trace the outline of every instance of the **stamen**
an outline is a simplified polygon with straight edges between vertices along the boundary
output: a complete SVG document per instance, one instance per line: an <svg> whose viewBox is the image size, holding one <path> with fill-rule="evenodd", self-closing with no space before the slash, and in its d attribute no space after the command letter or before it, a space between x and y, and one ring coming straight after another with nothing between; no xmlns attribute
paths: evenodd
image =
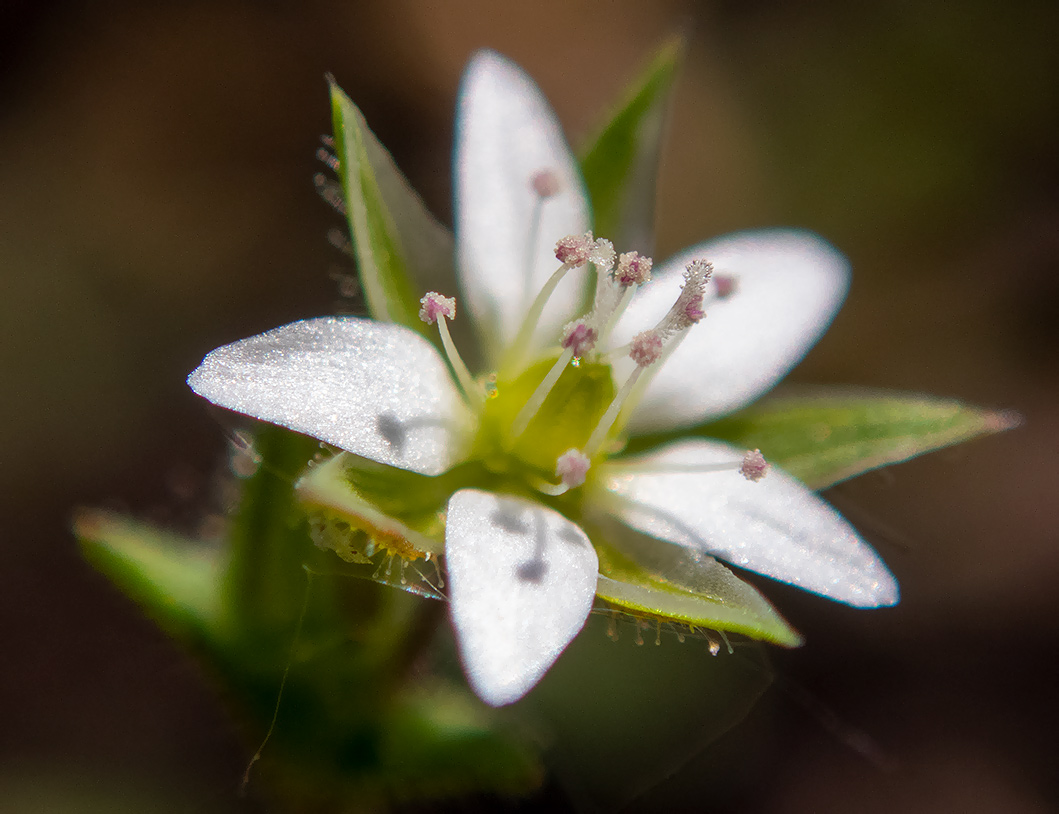
<svg viewBox="0 0 1059 814"><path fill-rule="evenodd" d="M600 333L599 344L605 345L612 331L618 320L625 311L631 302L637 290L636 286L629 286L624 288L621 298L615 307L611 311Z"/></svg>
<svg viewBox="0 0 1059 814"><path fill-rule="evenodd" d="M568 364L574 356L574 350L568 346L563 352L520 410L512 424L510 438L512 442L518 439L538 412Z"/></svg>
<svg viewBox="0 0 1059 814"><path fill-rule="evenodd" d="M561 344L564 349L570 349L575 357L583 357L594 349L598 336L597 331L586 322L585 318L568 324L564 330L564 336Z"/></svg>
<svg viewBox="0 0 1059 814"><path fill-rule="evenodd" d="M575 488L583 485L587 477L587 473L591 465L590 459L577 449L571 448L557 459L556 474L567 488Z"/></svg>
<svg viewBox="0 0 1059 814"><path fill-rule="evenodd" d="M429 324L435 324L439 318L454 319L456 311L456 303L455 298L447 298L436 292L429 292L420 300L421 308L419 314L420 319Z"/></svg>
<svg viewBox="0 0 1059 814"><path fill-rule="evenodd" d="M561 189L561 182L557 173L549 169L542 169L534 174L531 180L531 186L540 199L545 199L555 196Z"/></svg>
<svg viewBox="0 0 1059 814"><path fill-rule="evenodd" d="M537 197L532 210L529 234L526 245L522 278L524 282L523 300L528 301L532 293L532 275L540 237L540 228L544 201L558 193L560 186L559 178L554 171L547 169L541 169L531 177L530 185Z"/></svg>
<svg viewBox="0 0 1059 814"><path fill-rule="evenodd" d="M605 344L618 320L630 304L637 287L650 281L650 272L653 262L651 258L639 255L636 251L620 254L617 267L611 276L598 275L594 309L594 317L604 322L600 331L599 344Z"/></svg>
<svg viewBox="0 0 1059 814"><path fill-rule="evenodd" d="M685 282L675 303L654 329L638 334L628 346L628 354L637 366L623 385L594 430L585 448L585 452L590 456L596 453L617 420L621 410L629 400L638 401L653 374L676 348L686 331L705 316L702 306L706 284L713 270L712 265L703 259L688 264L684 274ZM643 372L650 368L652 372L647 376L642 376Z"/></svg>
<svg viewBox="0 0 1059 814"><path fill-rule="evenodd" d="M618 283L625 287L645 284L650 281L653 262L650 257L645 257L634 251L620 255L614 276Z"/></svg>
<svg viewBox="0 0 1059 814"><path fill-rule="evenodd" d="M447 298L437 292L428 292L421 300L420 318L428 324L437 324L444 349L466 399L473 405L482 399L482 393L459 354L452 339L447 326L447 320L456 318L456 298Z"/></svg>
<svg viewBox="0 0 1059 814"><path fill-rule="evenodd" d="M688 473L708 473L737 471L749 480L758 481L762 479L770 468L759 450L747 451L739 462L712 463L694 463L684 464L664 462L651 465L641 464L637 466L637 473L654 473L665 474Z"/></svg>
<svg viewBox="0 0 1059 814"><path fill-rule="evenodd" d="M591 230L583 235L570 235L562 238L556 243L555 252L556 258L567 267L572 268L580 267L589 261L592 253L596 246Z"/></svg>
<svg viewBox="0 0 1059 814"><path fill-rule="evenodd" d="M640 367L645 367L655 363L660 358L663 348L663 341L657 331L649 330L636 335L630 344L628 354L631 359Z"/></svg>
<svg viewBox="0 0 1059 814"><path fill-rule="evenodd" d="M526 314L517 334L509 348L509 358L505 360L505 367L519 368L529 349L529 342L543 312L545 305L559 283L570 269L582 266L589 261L591 252L595 246L595 242L590 231L582 235L573 235L562 238L556 244L555 255L562 265L554 272L542 288Z"/></svg>
<svg viewBox="0 0 1059 814"><path fill-rule="evenodd" d="M740 474L752 482L757 482L764 478L770 467L759 449L746 452L739 470Z"/></svg>
<svg viewBox="0 0 1059 814"><path fill-rule="evenodd" d="M596 267L598 274L608 274L614 266L615 260L615 251L612 242L604 238L598 238L594 243L589 254L589 259Z"/></svg>
<svg viewBox="0 0 1059 814"><path fill-rule="evenodd" d="M730 274L717 274L712 277L715 285L715 294L718 299L725 299L734 294L738 287L738 278Z"/></svg>
<svg viewBox="0 0 1059 814"><path fill-rule="evenodd" d="M702 308L706 285L712 275L713 267L708 261L698 260L689 263L684 273L685 283L677 300L667 317L673 321L671 331L683 331L699 321L706 315Z"/></svg>
<svg viewBox="0 0 1059 814"><path fill-rule="evenodd" d="M598 451L618 416L622 407L627 400L642 372L645 368L638 365L618 392L597 425L585 446L584 453L591 457Z"/></svg>

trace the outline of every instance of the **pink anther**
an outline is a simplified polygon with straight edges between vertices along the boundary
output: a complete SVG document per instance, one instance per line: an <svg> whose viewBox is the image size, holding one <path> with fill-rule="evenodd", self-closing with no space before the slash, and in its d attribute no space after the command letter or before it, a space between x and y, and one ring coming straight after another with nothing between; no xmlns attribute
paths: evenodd
<svg viewBox="0 0 1059 814"><path fill-rule="evenodd" d="M766 460L759 449L746 451L739 471L748 481L757 482L764 478L770 467Z"/></svg>
<svg viewBox="0 0 1059 814"><path fill-rule="evenodd" d="M624 253L619 256L615 277L618 283L625 287L636 285L642 285L650 281L653 262L651 258L643 256L635 252Z"/></svg>
<svg viewBox="0 0 1059 814"><path fill-rule="evenodd" d="M569 235L556 242L555 255L560 262L572 268L584 265L590 258L591 253L596 246L591 231L581 235Z"/></svg>
<svg viewBox="0 0 1059 814"><path fill-rule="evenodd" d="M646 367L656 362L661 355L663 347L663 340L655 330L650 330L639 333L635 336L630 344L629 356L639 367Z"/></svg>
<svg viewBox="0 0 1059 814"><path fill-rule="evenodd" d="M456 298L447 298L437 292L429 292L420 300L421 308L419 312L419 318L428 324L435 324L440 316L450 320L455 318L456 310Z"/></svg>
<svg viewBox="0 0 1059 814"><path fill-rule="evenodd" d="M590 459L577 449L572 448L557 458L556 471L556 476L560 478L563 484L570 488L574 488L583 485L587 477L587 473L591 466Z"/></svg>
<svg viewBox="0 0 1059 814"><path fill-rule="evenodd" d="M572 350L574 356L579 358L593 350L599 335L596 330L588 325L582 319L565 326L562 344L562 348Z"/></svg>
<svg viewBox="0 0 1059 814"><path fill-rule="evenodd" d="M555 196L561 189L561 183L557 173L549 169L542 169L533 175L531 181L531 186L534 191L540 198L545 199Z"/></svg>

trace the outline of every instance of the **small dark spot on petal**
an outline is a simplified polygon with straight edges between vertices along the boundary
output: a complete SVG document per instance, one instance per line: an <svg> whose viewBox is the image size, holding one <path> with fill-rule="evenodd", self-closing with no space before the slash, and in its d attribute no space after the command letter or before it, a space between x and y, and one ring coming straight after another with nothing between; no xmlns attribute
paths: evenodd
<svg viewBox="0 0 1059 814"><path fill-rule="evenodd" d="M405 428L400 419L391 414L380 414L377 419L377 429L380 435L393 447L400 453L407 439L407 433Z"/></svg>

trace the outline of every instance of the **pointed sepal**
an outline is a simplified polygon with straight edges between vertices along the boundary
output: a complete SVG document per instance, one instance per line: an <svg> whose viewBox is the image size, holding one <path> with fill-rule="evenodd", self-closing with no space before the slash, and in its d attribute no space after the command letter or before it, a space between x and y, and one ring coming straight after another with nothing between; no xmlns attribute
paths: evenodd
<svg viewBox="0 0 1059 814"><path fill-rule="evenodd" d="M426 334L426 328L418 316L420 295L427 289L453 290L455 286L453 237L450 232L438 223L398 168L390 155L370 130L360 110L333 80L329 79L334 133L334 145L349 227L360 279L372 317L382 321L392 321Z"/></svg>
<svg viewBox="0 0 1059 814"><path fill-rule="evenodd" d="M977 408L954 400L911 394L880 392L840 392L822 388L816 395L777 397L762 401L742 411L699 428L695 433L723 439L737 446L762 450L766 457L814 489L822 489L870 470L908 460L932 451L1016 427L1022 422L1018 413Z"/></svg>
<svg viewBox="0 0 1059 814"><path fill-rule="evenodd" d="M675 36L665 42L647 67L630 85L606 122L581 153L580 164L593 209L594 227L597 233L614 241L618 245L650 255L653 251L655 192L662 143L673 83L686 46L684 36Z"/></svg>

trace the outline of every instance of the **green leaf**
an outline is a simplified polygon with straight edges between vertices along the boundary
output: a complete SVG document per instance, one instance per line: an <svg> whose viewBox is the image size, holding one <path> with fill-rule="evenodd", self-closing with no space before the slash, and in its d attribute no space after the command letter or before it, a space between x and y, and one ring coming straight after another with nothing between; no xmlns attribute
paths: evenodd
<svg viewBox="0 0 1059 814"><path fill-rule="evenodd" d="M631 613L677 624L738 633L789 647L800 646L802 638L758 591L710 556L663 543L626 529L615 529L603 537L593 535L600 562L600 573L596 595L611 605Z"/></svg>
<svg viewBox="0 0 1059 814"><path fill-rule="evenodd" d="M181 637L200 640L221 626L221 580L224 561L218 552L199 543L110 512L98 510L80 510L74 518L74 531L88 560L133 599L164 628Z"/></svg>
<svg viewBox="0 0 1059 814"><path fill-rule="evenodd" d="M335 148L349 225L360 278L371 314L375 319L399 323L427 335L426 325L418 317L420 295L428 289L454 291L453 244L451 233L436 221L400 171L389 154L369 129L361 112L343 91L331 79L330 86Z"/></svg>
<svg viewBox="0 0 1059 814"><path fill-rule="evenodd" d="M646 69L628 89L623 100L597 135L582 153L581 167L594 212L594 227L597 233L611 239L619 246L626 246L648 254L653 250L655 188L669 92L685 47L684 37L678 35L666 42Z"/></svg>
<svg viewBox="0 0 1059 814"><path fill-rule="evenodd" d="M906 460L937 449L1017 426L1021 420L1015 413L990 411L971 407L960 402L914 395L880 393L858 394L827 394L810 397L788 397L767 399L747 409L695 430L693 434L722 439L749 449L760 449L767 459L804 481L810 488L821 489L870 470Z"/></svg>

